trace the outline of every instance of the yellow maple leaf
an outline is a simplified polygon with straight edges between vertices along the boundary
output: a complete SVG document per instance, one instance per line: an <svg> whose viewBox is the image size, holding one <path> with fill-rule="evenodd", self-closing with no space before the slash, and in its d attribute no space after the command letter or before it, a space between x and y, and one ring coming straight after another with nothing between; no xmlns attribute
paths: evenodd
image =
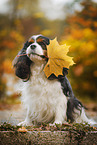
<svg viewBox="0 0 97 145"><path fill-rule="evenodd" d="M67 54L69 50L69 48L70 46L65 45L67 44L62 45L58 45L60 44L58 43L56 37L54 40L50 40L50 43L47 47L47 54L48 58L49 58L47 63L44 69L45 74L47 77L47 78L52 74L53 74L58 77L58 75L63 75L63 69L64 67L66 68L70 68L68 67L74 64L73 57L68 56Z"/></svg>

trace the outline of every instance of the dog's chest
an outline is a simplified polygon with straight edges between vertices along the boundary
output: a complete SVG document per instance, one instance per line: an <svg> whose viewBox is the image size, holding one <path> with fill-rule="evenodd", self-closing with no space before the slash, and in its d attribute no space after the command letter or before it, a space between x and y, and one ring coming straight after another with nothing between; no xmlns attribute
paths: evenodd
<svg viewBox="0 0 97 145"><path fill-rule="evenodd" d="M31 94L31 96L36 98L39 97L43 97L47 98L52 96L52 97L56 95L56 97L62 94L63 94L62 91L60 82L59 82L56 80L49 80L46 78L45 77L43 73L40 74L40 75L32 77L25 85L25 90L28 95L29 93L29 97Z"/></svg>
<svg viewBox="0 0 97 145"><path fill-rule="evenodd" d="M44 73L41 68L37 67L39 68L34 68L32 71L32 76L28 82L24 83L24 85L22 91L22 100L25 106L29 111L32 118L32 120L42 121L47 122L51 120L54 116L57 107L60 102L62 103L61 106L65 106L63 104L67 103L66 102L66 98L63 93L62 91L60 82L59 82L56 80L49 80L46 78Z"/></svg>
<svg viewBox="0 0 97 145"><path fill-rule="evenodd" d="M32 69L31 74L32 72L32 76L31 76L29 81L25 83L24 84L23 90L22 91L23 97L28 98L31 100L37 99L36 100L38 101L40 98L45 100L49 99L47 100L53 99L51 100L59 98L62 94L63 96L63 92L62 91L60 82L59 82L56 80L48 80L45 75L43 71L43 65L40 66L33 66Z"/></svg>

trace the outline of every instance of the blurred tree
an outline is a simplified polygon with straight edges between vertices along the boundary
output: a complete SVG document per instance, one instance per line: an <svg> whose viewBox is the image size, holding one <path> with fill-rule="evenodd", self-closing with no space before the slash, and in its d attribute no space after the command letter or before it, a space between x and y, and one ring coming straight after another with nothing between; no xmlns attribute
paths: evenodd
<svg viewBox="0 0 97 145"><path fill-rule="evenodd" d="M67 43L71 45L70 53L74 56L74 59L76 63L76 65L69 70L71 70L72 80L72 85L74 90L84 98L85 96L89 96L96 99L97 95L97 60L96 62L97 56L97 4L90 0L85 0L80 4L84 7L83 8L81 12L74 12L76 13L72 16L68 16L68 17L66 20L66 24L64 30L63 38L62 39L62 43L64 42L64 38L65 39Z"/></svg>
<svg viewBox="0 0 97 145"><path fill-rule="evenodd" d="M0 48L0 66L1 64L0 71L0 97L4 96L6 91L6 82L3 78L4 73L13 73L12 68L12 60L16 54L17 52L18 50L19 52L19 47L22 47L23 41L24 43L24 38L21 34L21 33L16 31L16 30L11 29L7 27L7 29L2 29L0 33L0 45L1 43Z"/></svg>
<svg viewBox="0 0 97 145"><path fill-rule="evenodd" d="M13 12L13 16L11 18L9 14L0 14L1 21L0 22L0 45L1 43L0 48L0 65L1 63L0 72L0 98L1 98L5 96L6 96L6 79L3 78L5 77L3 77L5 73L13 73L12 68L12 60L16 54L17 52L18 50L19 52L19 47L21 47L23 42L24 42L24 38L21 33L20 29L21 28L17 29L18 23L15 23L16 17L15 19L15 14L16 10L14 8Z"/></svg>

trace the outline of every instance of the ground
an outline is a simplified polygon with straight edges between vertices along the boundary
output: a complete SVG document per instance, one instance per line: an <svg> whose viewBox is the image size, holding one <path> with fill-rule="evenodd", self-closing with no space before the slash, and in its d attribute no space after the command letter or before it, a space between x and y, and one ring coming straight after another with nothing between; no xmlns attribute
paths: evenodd
<svg viewBox="0 0 97 145"><path fill-rule="evenodd" d="M89 145L93 144L96 145L97 143L97 126L93 127L89 126L91 125L83 124L64 124L61 126L57 125L55 126L51 126L44 124L39 125L34 127L34 126L27 127L25 128L15 126L20 122L24 120L26 113L21 104L9 104L11 105L5 104L0 104L0 124L3 124L1 125L0 126L0 145L23 144L21 145L30 144L52 144L50 145L54 144L58 145L62 144L71 145L69 144L79 145L77 144L84 145ZM97 106L95 103L90 104L88 103L87 105L85 104L86 107L90 109L85 112L92 118L97 121ZM22 131L20 130L23 129ZM7 123L4 123L5 122ZM11 124L8 124L9 123Z"/></svg>

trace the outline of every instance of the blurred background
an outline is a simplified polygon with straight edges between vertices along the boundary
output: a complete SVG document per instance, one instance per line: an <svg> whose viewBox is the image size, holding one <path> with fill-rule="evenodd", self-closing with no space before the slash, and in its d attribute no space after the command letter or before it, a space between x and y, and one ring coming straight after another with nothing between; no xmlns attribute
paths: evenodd
<svg viewBox="0 0 97 145"><path fill-rule="evenodd" d="M22 49L24 42L30 37L35 34L41 34L50 38L53 39L57 37L60 44L65 44L71 45L69 55L74 57L75 65L70 68L68 76L67 76L71 84L76 97L84 102L92 101L97 102L97 0L23 0L25 1L19 0L0 0L0 104L4 103L8 104L15 103L20 103L20 95L17 90L18 82L19 79L14 75L14 71L12 65L12 61L20 49Z"/></svg>

